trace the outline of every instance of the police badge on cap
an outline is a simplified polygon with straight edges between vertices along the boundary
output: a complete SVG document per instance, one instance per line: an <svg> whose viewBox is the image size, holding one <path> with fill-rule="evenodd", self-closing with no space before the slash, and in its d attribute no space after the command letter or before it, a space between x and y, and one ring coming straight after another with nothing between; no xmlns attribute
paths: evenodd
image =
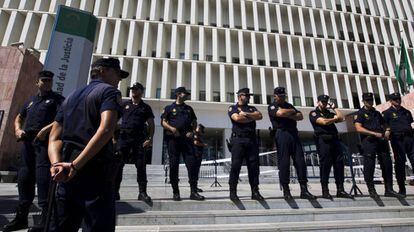
<svg viewBox="0 0 414 232"><path fill-rule="evenodd" d="M364 101L371 101L375 98L374 97L373 93L367 92L368 93L363 93L362 98Z"/></svg>
<svg viewBox="0 0 414 232"><path fill-rule="evenodd" d="M317 99L319 100L317 101L324 102L329 102L327 101L331 98L327 95L319 95Z"/></svg>

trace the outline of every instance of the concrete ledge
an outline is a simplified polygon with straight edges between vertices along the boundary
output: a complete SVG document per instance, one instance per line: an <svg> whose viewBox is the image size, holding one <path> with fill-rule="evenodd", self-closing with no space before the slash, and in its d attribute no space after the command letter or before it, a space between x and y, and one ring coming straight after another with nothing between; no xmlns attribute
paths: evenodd
<svg viewBox="0 0 414 232"><path fill-rule="evenodd" d="M17 172L15 171L0 171L0 181L3 183L16 183L17 181Z"/></svg>

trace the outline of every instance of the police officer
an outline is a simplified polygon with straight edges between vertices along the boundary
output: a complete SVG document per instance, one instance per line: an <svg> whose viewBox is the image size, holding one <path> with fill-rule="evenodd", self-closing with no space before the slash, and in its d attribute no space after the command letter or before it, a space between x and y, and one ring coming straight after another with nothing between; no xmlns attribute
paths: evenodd
<svg viewBox="0 0 414 232"><path fill-rule="evenodd" d="M115 130L117 122L122 113L121 103L121 94L117 87L120 80L127 77L129 73L120 69L119 60L114 58L101 58L93 63L91 69L91 82L86 86L73 92L64 102L57 115L51 132L49 144L49 156L52 166L50 170L54 180L58 182L56 199L57 211L57 231L78 231L83 220L82 231L115 231L115 199L113 177L116 173L114 171L114 153L111 140Z"/></svg>
<svg viewBox="0 0 414 232"><path fill-rule="evenodd" d="M35 194L35 184L37 184L38 200L38 204L42 211L42 216L40 222L30 229L30 231L42 231L47 209L47 197L50 178L49 168L50 164L47 151L48 147L48 136L51 129L53 120L59 107L64 99L62 96L52 91L53 78L54 74L52 72L44 70L38 74L36 84L38 88L38 94L32 97L26 102L15 120L15 134L18 140L22 141L21 160L21 165L19 169L18 176L19 203L15 219L8 224L4 226L3 231L12 231L27 228L28 221L27 219L29 208L33 201Z"/></svg>
<svg viewBox="0 0 414 232"><path fill-rule="evenodd" d="M194 153L193 140L193 136L192 132L196 123L197 118L191 106L184 103L190 93L183 87L178 87L174 92L177 100L171 104L166 106L161 116L162 125L165 130L165 139L167 144L170 164L170 181L173 191L173 201L181 201L178 184L179 160L180 154L182 155L187 168L190 186L191 190L190 199L195 200L204 200L204 197L197 192L197 186L198 172L196 166L196 159Z"/></svg>
<svg viewBox="0 0 414 232"><path fill-rule="evenodd" d="M373 106L374 97L372 93L363 93L362 97L364 105L356 114L354 120L356 131L361 134L361 139L362 153L364 157L363 165L364 167L364 179L367 185L370 197L375 198L379 198L375 188L373 180L374 176L376 156L377 157L382 171L382 175L384 180L385 192L385 197L402 197L393 190L392 163L389 153L388 141L384 139L384 134L385 122L382 116Z"/></svg>
<svg viewBox="0 0 414 232"><path fill-rule="evenodd" d="M330 195L328 185L330 172L333 166L335 180L337 188L337 192L336 196L342 198L352 198L344 189L344 159L343 152L338 135L338 131L335 124L344 121L344 117L341 111L339 111L334 103L329 103L329 95L320 95L318 98L317 108L309 113L309 118L315 132L314 136L319 156L320 164L320 178L322 189L322 198L332 199L332 196ZM334 112L330 111L331 108Z"/></svg>
<svg viewBox="0 0 414 232"><path fill-rule="evenodd" d="M406 176L405 169L406 157L407 155L412 167L414 167L414 143L413 130L411 126L413 122L413 118L411 112L401 106L401 97L399 93L394 93L390 95L391 107L383 112L384 119L387 126L385 134L386 138L391 140L391 145L394 153L395 163L395 170L397 182L399 186L399 193L404 196L406 196L406 191L405 184Z"/></svg>
<svg viewBox="0 0 414 232"><path fill-rule="evenodd" d="M205 132L204 133L205 128L202 124L198 124L196 128L193 133L194 144L195 152L196 166L196 172L199 173L202 161L203 154L204 152L204 148L207 147L207 144L203 142L203 138L202 138ZM197 187L197 192L203 192L203 190Z"/></svg>
<svg viewBox="0 0 414 232"><path fill-rule="evenodd" d="M298 175L298 180L300 184L301 192L300 197L304 199L313 199L317 198L309 192L307 186L307 168L305 162L303 149L298 134L297 125L297 121L303 120L303 116L301 112L297 110L294 106L286 101L286 92L284 87L276 87L274 90L274 102L269 105L268 108L269 117L273 127L276 129L275 140L277 150L279 174L280 183L282 186L284 198L287 200L293 199L289 189L290 175L290 158L292 157L294 165Z"/></svg>
<svg viewBox="0 0 414 232"><path fill-rule="evenodd" d="M228 108L228 116L230 117L232 124L232 131L231 142L232 146L231 151L232 156L231 161L231 167L229 180L230 198L233 201L239 201L237 194L237 186L241 167L244 159L246 160L249 182L252 194L251 199L260 201L264 199L259 192L259 176L260 172L259 167L259 148L255 132L256 128L256 121L261 120L263 115L253 106L248 105L251 95L249 88L243 88L237 91L238 102Z"/></svg>
<svg viewBox="0 0 414 232"><path fill-rule="evenodd" d="M139 188L139 192L138 199L150 204L151 200L146 191L147 187L147 181L146 166L145 151L152 146L152 140L154 133L154 115L150 106L142 101L142 95L145 88L139 83L135 83L132 87L128 88L131 92L131 100L122 103L123 112L122 121L120 127L120 132L119 139L117 142L117 149L122 161L121 167L118 170L116 181L116 185L117 199L119 196L119 190L122 179L123 166L129 157L133 156L137 172L137 180ZM146 138L145 129L150 133ZM147 124L148 128L145 128L145 124Z"/></svg>

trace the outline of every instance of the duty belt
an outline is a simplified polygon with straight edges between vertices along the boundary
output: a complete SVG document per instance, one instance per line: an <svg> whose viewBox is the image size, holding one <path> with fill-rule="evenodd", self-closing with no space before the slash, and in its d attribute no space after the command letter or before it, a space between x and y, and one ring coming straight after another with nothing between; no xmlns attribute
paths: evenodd
<svg viewBox="0 0 414 232"><path fill-rule="evenodd" d="M243 138L251 138L255 137L255 133L254 132L250 132L240 133L232 132L232 136L231 134L232 137Z"/></svg>
<svg viewBox="0 0 414 232"><path fill-rule="evenodd" d="M408 136L412 137L413 136L413 132L411 131L407 131L405 132L392 132L392 136L396 136L400 137L403 136Z"/></svg>

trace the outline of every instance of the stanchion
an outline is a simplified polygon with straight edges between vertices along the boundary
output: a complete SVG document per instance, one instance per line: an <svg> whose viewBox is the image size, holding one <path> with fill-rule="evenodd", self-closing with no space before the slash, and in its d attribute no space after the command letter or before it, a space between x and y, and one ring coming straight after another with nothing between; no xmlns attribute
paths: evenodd
<svg viewBox="0 0 414 232"><path fill-rule="evenodd" d="M218 181L218 177L217 179L218 174L217 165L218 167L217 158L218 151L217 136L215 142L215 146L216 150L215 148L214 161L214 179L215 179L213 183L212 183L210 187L222 187L220 183ZM216 136L218 134L217 130L216 132Z"/></svg>
<svg viewBox="0 0 414 232"><path fill-rule="evenodd" d="M359 188L356 183L355 176L353 168L353 164L352 155L349 151L349 150L342 142L341 144L348 157L348 159L351 175L352 182L352 186L350 191L350 195L356 196L361 195L363 195L362 192Z"/></svg>

